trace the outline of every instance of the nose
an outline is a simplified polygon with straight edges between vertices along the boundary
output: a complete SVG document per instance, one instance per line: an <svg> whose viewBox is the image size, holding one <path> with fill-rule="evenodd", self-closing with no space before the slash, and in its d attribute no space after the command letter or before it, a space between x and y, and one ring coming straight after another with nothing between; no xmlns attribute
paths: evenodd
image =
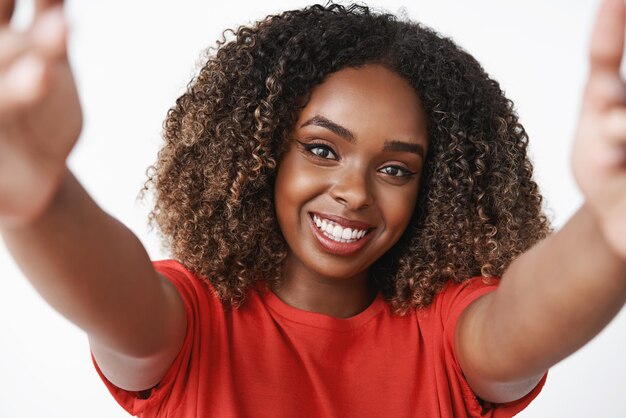
<svg viewBox="0 0 626 418"><path fill-rule="evenodd" d="M347 208L355 211L372 205L374 198L372 189L368 177L362 173L357 173L352 170L348 170L339 176L336 182L331 189L330 193L334 200L338 202Z"/></svg>

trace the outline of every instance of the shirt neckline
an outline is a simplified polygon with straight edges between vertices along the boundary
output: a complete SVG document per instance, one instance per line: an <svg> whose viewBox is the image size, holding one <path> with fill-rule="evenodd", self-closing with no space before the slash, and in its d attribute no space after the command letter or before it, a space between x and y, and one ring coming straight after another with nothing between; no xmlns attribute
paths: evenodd
<svg viewBox="0 0 626 418"><path fill-rule="evenodd" d="M267 306L286 320L318 328L339 331L349 331L354 330L360 327L382 311L386 303L379 290L374 299L366 309L359 313L349 318L339 318L326 314L312 312L300 309L289 305L278 297L267 285L262 286L261 297Z"/></svg>

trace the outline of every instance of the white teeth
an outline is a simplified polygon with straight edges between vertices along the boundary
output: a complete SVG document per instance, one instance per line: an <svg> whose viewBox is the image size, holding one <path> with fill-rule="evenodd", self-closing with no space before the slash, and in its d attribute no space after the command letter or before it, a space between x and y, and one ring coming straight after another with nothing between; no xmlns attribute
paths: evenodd
<svg viewBox="0 0 626 418"><path fill-rule="evenodd" d="M314 222L319 229L325 233L323 234L335 241L344 243L347 242L353 242L364 237L367 231L349 228L344 228L333 222L325 219L321 219L315 215L313 217Z"/></svg>

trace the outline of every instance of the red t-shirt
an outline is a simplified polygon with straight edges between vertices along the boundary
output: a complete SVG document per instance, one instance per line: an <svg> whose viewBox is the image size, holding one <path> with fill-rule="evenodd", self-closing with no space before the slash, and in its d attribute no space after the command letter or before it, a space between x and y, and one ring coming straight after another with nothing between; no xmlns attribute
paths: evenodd
<svg viewBox="0 0 626 418"><path fill-rule="evenodd" d="M226 312L210 287L197 279L177 261L155 262L156 269L174 284L182 297L187 315L187 332L181 351L162 380L148 395L117 388L106 379L96 365L96 369L115 398L127 412L142 417L377 417L510 417L525 408L540 391L546 378L529 394L516 402L498 405L478 401L463 376L454 352L454 329L460 314L472 301L496 288L496 284L486 284L478 277L459 285L449 282L427 308L399 317L392 314L388 305L380 295L362 312L350 318L342 319L290 307L269 290L261 295L251 291L243 307Z"/></svg>

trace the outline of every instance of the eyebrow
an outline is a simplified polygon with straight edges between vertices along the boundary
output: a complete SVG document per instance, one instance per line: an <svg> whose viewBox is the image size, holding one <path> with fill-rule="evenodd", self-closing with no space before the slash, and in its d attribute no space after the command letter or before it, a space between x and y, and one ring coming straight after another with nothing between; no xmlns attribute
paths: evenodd
<svg viewBox="0 0 626 418"><path fill-rule="evenodd" d="M384 151L393 151L408 152L416 154L423 159L425 158L425 153L424 148L421 144L405 142L403 141L394 140L390 141L386 141L384 147Z"/></svg>
<svg viewBox="0 0 626 418"><path fill-rule="evenodd" d="M321 115L315 115L300 125L301 128L312 125L318 126L327 129L351 143L356 143L356 136L348 129L336 123ZM420 144L396 140L390 140L385 142L383 150L390 151L409 152L417 155L424 159L425 155L424 147Z"/></svg>
<svg viewBox="0 0 626 418"><path fill-rule="evenodd" d="M322 116L316 115L305 122L299 127L302 128L311 125L319 126L327 129L331 131L351 143L355 143L356 139L355 135L349 130Z"/></svg>

